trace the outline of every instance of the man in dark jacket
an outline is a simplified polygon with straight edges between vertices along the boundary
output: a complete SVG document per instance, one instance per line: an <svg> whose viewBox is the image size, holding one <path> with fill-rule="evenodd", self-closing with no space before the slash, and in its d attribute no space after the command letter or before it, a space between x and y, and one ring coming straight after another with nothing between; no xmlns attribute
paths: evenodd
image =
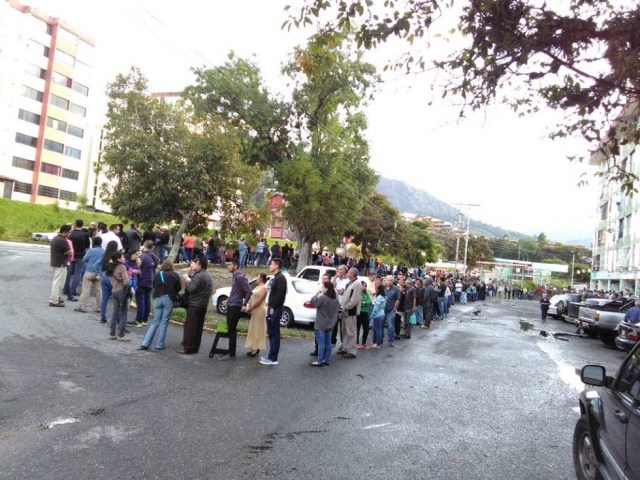
<svg viewBox="0 0 640 480"><path fill-rule="evenodd" d="M217 358L222 361L229 360L236 357L237 325L242 315L242 307L247 304L251 296L252 291L246 278L239 270L239 260L234 257L228 265L228 269L232 276L232 280L231 291L227 300L227 320L229 339L229 353Z"/></svg>
<svg viewBox="0 0 640 480"><path fill-rule="evenodd" d="M184 326L182 348L176 353L185 354L194 354L198 352L201 342L202 335L205 317L207 309L213 289L213 283L211 275L207 272L207 262L205 258L196 259L191 262L188 275L184 276L188 298L187 315Z"/></svg>
<svg viewBox="0 0 640 480"><path fill-rule="evenodd" d="M125 232L128 242L127 252L131 253L138 252L140 248L142 237L135 223L131 223L130 228Z"/></svg>
<svg viewBox="0 0 640 480"><path fill-rule="evenodd" d="M66 292L70 301L75 301L78 287L81 283L85 268L84 257L87 250L90 249L91 245L88 233L83 228L83 219L76 219L74 227L69 236L73 246L74 256L69 266L67 279Z"/></svg>
<svg viewBox="0 0 640 480"><path fill-rule="evenodd" d="M283 312L287 291L287 280L281 272L282 262L281 258L273 258L269 265L270 271L274 274L268 299L267 318L267 328L269 339L270 349L267 358L262 357L260 363L264 365L277 365L280 345L280 321Z"/></svg>

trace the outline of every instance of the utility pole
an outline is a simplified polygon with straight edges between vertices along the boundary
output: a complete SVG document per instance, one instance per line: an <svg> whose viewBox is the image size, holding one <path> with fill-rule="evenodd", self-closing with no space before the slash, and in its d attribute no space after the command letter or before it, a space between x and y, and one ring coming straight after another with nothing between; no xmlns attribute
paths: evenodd
<svg viewBox="0 0 640 480"><path fill-rule="evenodd" d="M478 207L481 205L477 204L459 203L455 203L451 205L455 205L467 207L467 226L465 236L464 264L463 265L463 277L466 277L467 269L467 259L468 247L470 228L470 215L468 212L471 207Z"/></svg>
<svg viewBox="0 0 640 480"><path fill-rule="evenodd" d="M462 219L462 213L463 212L459 211L458 220L456 224L456 251L455 256L456 272L457 274L457 270L459 261L459 252L460 238L460 234L464 225Z"/></svg>
<svg viewBox="0 0 640 480"><path fill-rule="evenodd" d="M571 290L573 290L574 280L575 259L575 251L572 251L572 261L571 278L571 282L570 286Z"/></svg>

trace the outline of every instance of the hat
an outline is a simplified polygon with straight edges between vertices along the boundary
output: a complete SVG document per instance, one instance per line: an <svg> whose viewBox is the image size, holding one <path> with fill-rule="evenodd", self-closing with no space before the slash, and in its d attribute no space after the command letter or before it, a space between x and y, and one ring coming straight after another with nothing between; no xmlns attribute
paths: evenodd
<svg viewBox="0 0 640 480"><path fill-rule="evenodd" d="M164 225L166 226L161 226L160 228L164 230L168 230L168 226Z"/></svg>

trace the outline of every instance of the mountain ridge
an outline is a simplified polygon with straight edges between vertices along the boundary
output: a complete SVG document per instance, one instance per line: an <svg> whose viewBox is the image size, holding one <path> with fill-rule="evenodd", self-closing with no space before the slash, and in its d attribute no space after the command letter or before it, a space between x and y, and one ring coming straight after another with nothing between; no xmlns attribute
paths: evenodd
<svg viewBox="0 0 640 480"><path fill-rule="evenodd" d="M459 210L447 203L438 199L424 190L417 189L403 181L380 177L376 189L381 194L385 195L393 206L403 213L410 213L429 216L450 222L455 224L458 220ZM501 237L505 235L514 239L530 238L532 236L474 220L470 225L471 234L483 235L487 237Z"/></svg>

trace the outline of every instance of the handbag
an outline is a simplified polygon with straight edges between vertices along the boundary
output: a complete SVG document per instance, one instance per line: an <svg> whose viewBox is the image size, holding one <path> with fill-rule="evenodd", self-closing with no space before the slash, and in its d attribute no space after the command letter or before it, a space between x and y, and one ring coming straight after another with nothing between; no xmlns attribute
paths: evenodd
<svg viewBox="0 0 640 480"><path fill-rule="evenodd" d="M409 318L409 324L414 325L416 325L417 321L417 319L415 313L412 313Z"/></svg>
<svg viewBox="0 0 640 480"><path fill-rule="evenodd" d="M187 308L188 302L187 298L187 294L186 292L183 294L178 293L177 297L173 301L173 307L176 308ZM160 273L160 278L162 283L164 284L164 278L162 270Z"/></svg>

